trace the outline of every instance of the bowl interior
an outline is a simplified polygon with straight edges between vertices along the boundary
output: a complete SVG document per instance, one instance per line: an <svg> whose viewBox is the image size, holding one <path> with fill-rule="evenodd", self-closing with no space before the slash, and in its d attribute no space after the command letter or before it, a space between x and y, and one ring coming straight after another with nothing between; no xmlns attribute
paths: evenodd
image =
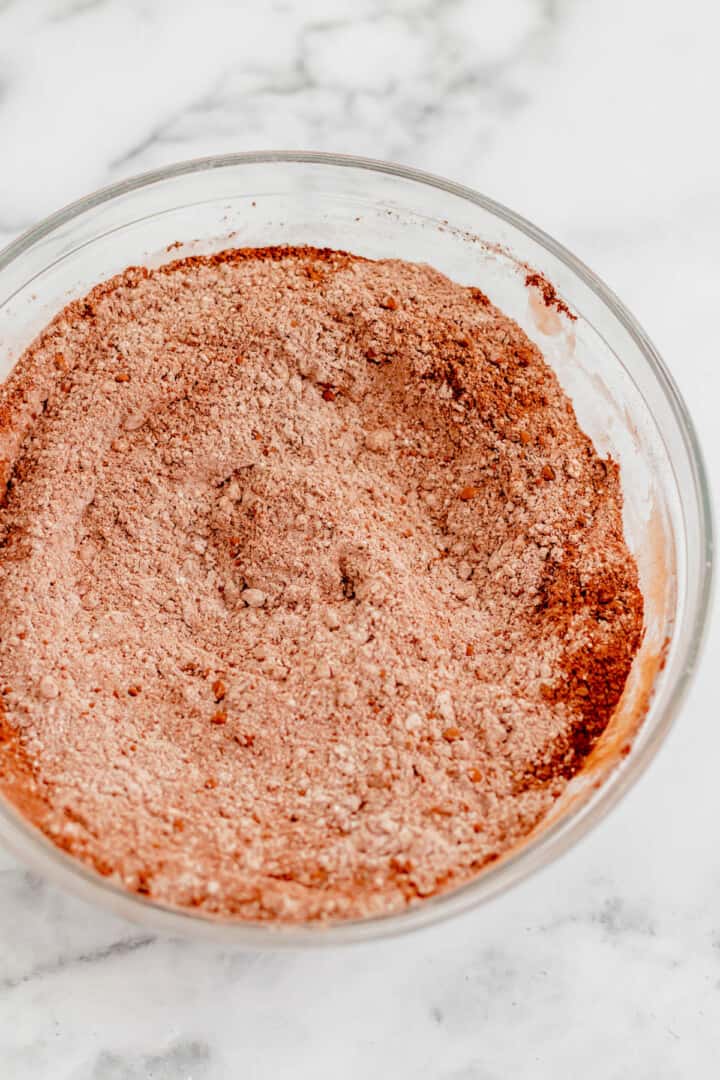
<svg viewBox="0 0 720 1080"><path fill-rule="evenodd" d="M427 262L459 282L477 285L538 344L574 404L579 421L600 452L613 455L621 467L626 538L638 562L646 609L646 633L620 706L580 776L576 778L532 839L464 888L400 915L320 932L325 940L369 936L426 922L490 896L551 857L597 818L638 772L664 734L698 646L709 527L701 493L701 469L683 406L652 347L615 298L565 251L509 212L457 187L400 170L311 155L245 156L188 165L101 193L51 218L0 256L0 378L4 378L26 346L64 304L130 264L157 265L183 256L235 246L301 244L339 248L375 258L389 257ZM205 922L205 931L228 933L249 944L317 938L317 930L278 931L228 924L220 925L169 911L115 889L57 851L1 805L0 836L49 874L151 925L177 930ZM550 281L560 300L546 289Z"/></svg>

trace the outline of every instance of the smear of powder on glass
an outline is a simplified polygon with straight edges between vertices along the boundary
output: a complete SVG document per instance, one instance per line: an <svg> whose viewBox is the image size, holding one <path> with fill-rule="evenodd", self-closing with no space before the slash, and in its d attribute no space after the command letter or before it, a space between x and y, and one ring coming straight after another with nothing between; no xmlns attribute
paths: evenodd
<svg viewBox="0 0 720 1080"><path fill-rule="evenodd" d="M341 919L387 913L466 881L530 832L577 771L613 713L640 639L643 612L635 566L623 539L618 468L597 454L537 347L477 289L460 287L429 267L310 249L275 248L180 261L155 271L131 268L63 311L19 362L0 395L0 671L0 786L25 814L59 846L128 888L162 902L245 919L288 921Z"/></svg>

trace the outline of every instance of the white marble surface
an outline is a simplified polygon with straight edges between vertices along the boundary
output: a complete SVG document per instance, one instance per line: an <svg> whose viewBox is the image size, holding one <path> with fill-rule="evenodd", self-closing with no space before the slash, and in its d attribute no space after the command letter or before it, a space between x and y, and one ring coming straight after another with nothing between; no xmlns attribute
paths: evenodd
<svg viewBox="0 0 720 1080"><path fill-rule="evenodd" d="M720 142L718 132L720 11L709 0L338 0L278 0L231 4L213 0L0 0L0 243L8 240L47 212L101 184L172 160L221 151L278 147L350 151L424 167L480 188L537 221L592 265L632 307L666 356L696 418L714 476L720 468L720 368L716 330L720 299ZM503 899L453 922L394 942L311 954L253 955L154 938L60 894L0 853L0 1075L8 1080L185 1080L388 1077L394 1080L504 1080L584 1077L588 1080L683 1080L717 1077L720 1042L720 815L718 694L713 685L719 641L715 631L687 705L661 755L622 806L571 854Z"/></svg>

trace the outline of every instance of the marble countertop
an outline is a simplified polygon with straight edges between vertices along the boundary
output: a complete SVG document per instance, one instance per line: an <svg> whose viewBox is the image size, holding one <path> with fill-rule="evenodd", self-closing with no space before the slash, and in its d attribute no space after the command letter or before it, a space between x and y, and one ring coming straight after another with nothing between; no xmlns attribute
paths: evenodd
<svg viewBox="0 0 720 1080"><path fill-rule="evenodd" d="M714 325L720 306L720 141L717 136L719 10L711 0L500 0L282 0L236 4L214 0L0 0L0 244L60 205L113 180L171 161L210 153L265 148L307 148L358 153L426 168L481 189L536 221L580 255L625 299L664 353L694 415L715 481L720 469L720 374ZM720 820L718 694L712 681L720 640L715 629L689 699L659 758L619 808L570 854L496 902L444 925L386 943L307 953L256 955L154 937L61 894L0 853L0 1075L6 1080L226 1080L409 1078L416 1080L542 1080L582 1075L588 1080L681 1080L717 1077L720 1022L720 859L714 825Z"/></svg>

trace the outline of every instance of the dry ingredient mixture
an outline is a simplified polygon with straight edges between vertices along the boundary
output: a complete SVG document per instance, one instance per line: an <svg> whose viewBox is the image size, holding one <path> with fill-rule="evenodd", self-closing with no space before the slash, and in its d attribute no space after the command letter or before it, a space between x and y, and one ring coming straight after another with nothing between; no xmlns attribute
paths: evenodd
<svg viewBox="0 0 720 1080"><path fill-rule="evenodd" d="M634 562L623 540L618 466L599 457L537 347L477 289L459 286L427 266L308 248L268 248L184 259L155 270L131 268L66 308L23 356L0 393L0 789L52 842L127 888L168 904L255 921L337 920L387 913L465 882L529 833L581 766L617 705L642 631L643 606Z"/></svg>

